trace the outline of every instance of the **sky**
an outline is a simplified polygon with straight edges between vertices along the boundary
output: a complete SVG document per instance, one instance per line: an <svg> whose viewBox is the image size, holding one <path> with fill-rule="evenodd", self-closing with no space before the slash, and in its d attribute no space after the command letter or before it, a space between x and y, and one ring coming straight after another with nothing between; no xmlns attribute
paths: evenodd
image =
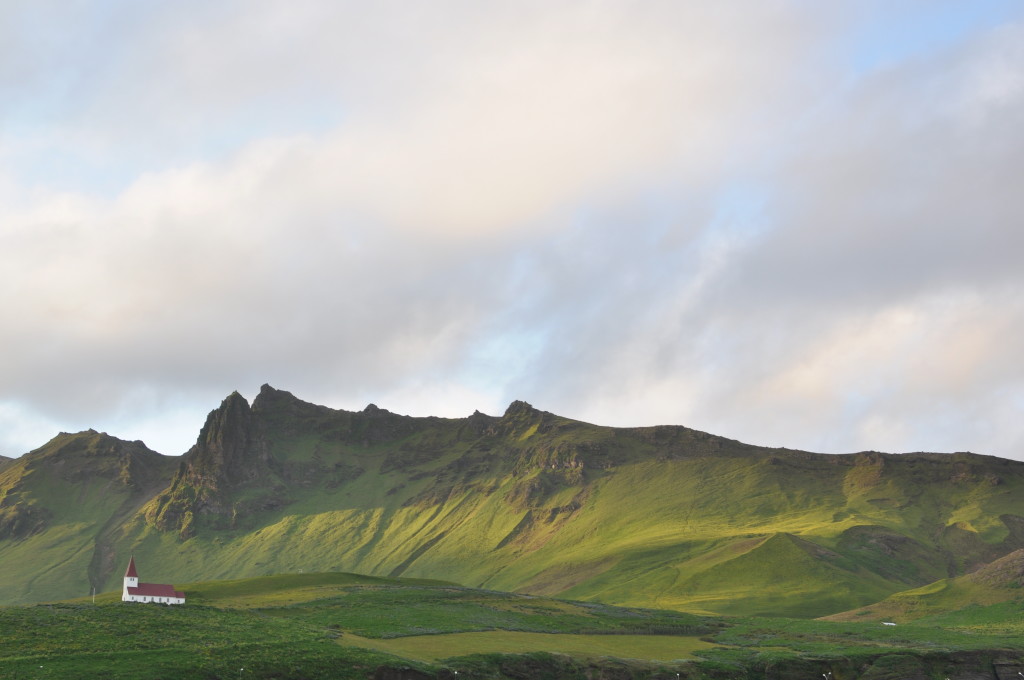
<svg viewBox="0 0 1024 680"><path fill-rule="evenodd" d="M463 417L477 410L499 416L517 398L563 416L611 426L678 424L756 444L824 452L965 450L1024 460L1024 4L1011 0L685 2L680 0L353 2L334 0L0 0L0 455L19 456L58 434L92 428L177 456L193 445L207 413L235 389L251 399L265 382L331 408L359 410L371 403L403 415Z"/></svg>

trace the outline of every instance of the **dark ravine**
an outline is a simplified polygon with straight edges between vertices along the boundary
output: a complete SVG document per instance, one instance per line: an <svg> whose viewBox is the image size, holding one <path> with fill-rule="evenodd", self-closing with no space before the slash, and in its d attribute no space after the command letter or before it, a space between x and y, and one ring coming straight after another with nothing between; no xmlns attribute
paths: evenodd
<svg viewBox="0 0 1024 680"><path fill-rule="evenodd" d="M895 455L875 452L833 455L754 446L680 426L608 428L564 418L517 400L500 417L478 413L455 419L401 416L371 404L358 412L329 409L265 385L251 405L236 391L210 413L193 447L181 457L161 456L142 445L91 431L60 435L47 445L0 466L0 563L17 566L0 587L0 604L56 599L117 586L117 570L131 552L160 570L151 577L181 582L299 571L342 571L441 578L469 585L612 602L733 614L822 616L873 603L893 593L973 571L1024 546L1024 463L968 453ZM70 529L89 537L88 547L62 539Z"/></svg>

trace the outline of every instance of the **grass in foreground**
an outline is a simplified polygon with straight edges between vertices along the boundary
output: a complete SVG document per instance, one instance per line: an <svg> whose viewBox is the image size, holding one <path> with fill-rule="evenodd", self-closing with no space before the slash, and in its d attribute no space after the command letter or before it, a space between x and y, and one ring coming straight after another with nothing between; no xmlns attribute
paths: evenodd
<svg viewBox="0 0 1024 680"><path fill-rule="evenodd" d="M422 580L366 577L352 574L298 574L183 585L189 599L184 607L122 604L117 593L99 595L95 606L87 599L49 605L0 608L0 629L15 631L0 649L0 677L44 677L177 678L196 677L365 678L381 664L394 667L470 655L550 652L581 657L614 657L670 660L692 657L692 651L712 646L696 637L712 631L714 621L688 614L583 603L472 589Z"/></svg>
<svg viewBox="0 0 1024 680"><path fill-rule="evenodd" d="M263 617L254 612L223 610L198 606L174 607L123 604L107 605L60 604L0 608L0 628L4 633L4 644L0 649L0 677L103 678L150 679L237 677L243 667L252 675L242 677L311 678L366 678L368 670L396 660L378 652L339 647L327 633L290 622Z"/></svg>

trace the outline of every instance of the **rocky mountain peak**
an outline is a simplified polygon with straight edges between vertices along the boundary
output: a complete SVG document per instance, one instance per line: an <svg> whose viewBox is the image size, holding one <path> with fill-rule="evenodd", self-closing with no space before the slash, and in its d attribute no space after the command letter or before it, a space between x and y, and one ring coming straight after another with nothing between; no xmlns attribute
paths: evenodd
<svg viewBox="0 0 1024 680"><path fill-rule="evenodd" d="M253 425L253 410L246 399L237 392L233 392L221 403L220 407L210 412L195 444L184 457L183 472L191 485L215 489L233 486L254 476L256 467L262 458Z"/></svg>
<svg viewBox="0 0 1024 680"><path fill-rule="evenodd" d="M101 489L100 495L116 497L120 494L128 494L136 498L151 493L166 484L167 476L173 465L173 460L149 449L140 441L126 441L91 429L76 433L61 433L42 446L16 460L4 459L0 464L5 474L0 486L0 538L23 538L45 529L52 514L51 509L44 504L18 504L16 499L43 489L57 499L65 496L70 488Z"/></svg>
<svg viewBox="0 0 1024 680"><path fill-rule="evenodd" d="M251 408L247 400L236 391L232 393L222 401L220 407L210 412L205 423L198 436L196 445L191 451L195 451L197 447L210 446L218 447L228 443L229 448L233 442L226 442L226 439L237 439L232 434L237 434L246 429L251 418Z"/></svg>
<svg viewBox="0 0 1024 680"><path fill-rule="evenodd" d="M541 412L525 401L519 400L514 400L507 408L503 417L507 418L534 415Z"/></svg>
<svg viewBox="0 0 1024 680"><path fill-rule="evenodd" d="M146 511L147 519L161 529L168 530L176 529L184 539L194 533L193 516L200 514L221 515L230 510L229 498L233 489L246 483L251 483L266 475L270 459L268 448L259 430L257 417L246 399L236 391L224 399L219 407L209 413L195 444L183 457L179 469L170 486L150 503ZM273 389L265 386L268 390L261 390L261 406L275 396Z"/></svg>
<svg viewBox="0 0 1024 680"><path fill-rule="evenodd" d="M300 399L290 392L277 389L265 383L252 404L252 412L261 419L269 419L315 417L333 412L331 408L314 404Z"/></svg>
<svg viewBox="0 0 1024 680"><path fill-rule="evenodd" d="M292 404L301 401L288 391L276 389L268 384L261 385L260 391L252 403L252 409L256 411L269 410L284 405Z"/></svg>
<svg viewBox="0 0 1024 680"><path fill-rule="evenodd" d="M31 462L50 461L65 461L73 459L90 460L117 460L129 455L138 456L158 457L161 455L148 449L142 441L127 441L93 429L89 429L75 433L60 433L43 446L26 454L26 460Z"/></svg>

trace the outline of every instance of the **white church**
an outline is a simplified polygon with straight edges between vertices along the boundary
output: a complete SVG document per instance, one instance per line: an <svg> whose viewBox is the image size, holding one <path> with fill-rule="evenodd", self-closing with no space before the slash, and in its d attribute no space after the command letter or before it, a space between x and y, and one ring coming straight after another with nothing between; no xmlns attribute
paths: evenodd
<svg viewBox="0 0 1024 680"><path fill-rule="evenodd" d="M186 603L184 592L176 591L172 585L143 583L139 582L134 559L132 555L124 577L122 601L128 602L161 603L170 605Z"/></svg>

